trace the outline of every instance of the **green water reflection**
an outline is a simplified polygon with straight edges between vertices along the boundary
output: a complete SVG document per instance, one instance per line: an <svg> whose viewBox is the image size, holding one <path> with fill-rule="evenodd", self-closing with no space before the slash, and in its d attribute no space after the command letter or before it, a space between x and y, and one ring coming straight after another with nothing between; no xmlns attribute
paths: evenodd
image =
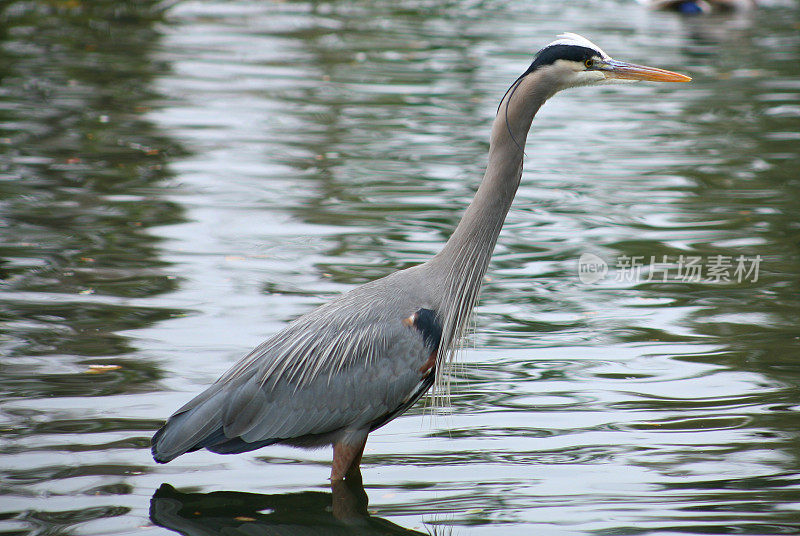
<svg viewBox="0 0 800 536"><path fill-rule="evenodd" d="M151 79L167 67L150 59L159 34L153 27L162 17L154 2L5 2L0 10L0 212L2 273L0 390L3 402L2 420L3 486L5 498L30 496L38 486L82 475L126 475L134 468L91 463L93 453L114 449L144 448L147 444L131 436L154 425L154 421L80 412L68 401L84 397L99 409L107 405L101 398L152 390L163 373L151 362L135 357L127 332L170 319L183 311L172 307L154 307L138 300L172 292L179 281L162 270L167 265L159 256L159 241L148 229L182 221L182 207L163 198L169 160L186 152L145 118L146 112L164 97L152 91ZM3 514L2 534L62 534L85 522L128 514L130 508L111 504L88 505L77 499L67 506L25 508ZM130 486L121 482L96 487L87 493L110 496L130 493ZM88 374L90 364L116 364L120 369L104 374ZM55 453L88 453L84 464L52 457ZM23 400L55 401L50 407L17 406L9 402ZM92 445L75 439L96 435L106 437Z"/></svg>

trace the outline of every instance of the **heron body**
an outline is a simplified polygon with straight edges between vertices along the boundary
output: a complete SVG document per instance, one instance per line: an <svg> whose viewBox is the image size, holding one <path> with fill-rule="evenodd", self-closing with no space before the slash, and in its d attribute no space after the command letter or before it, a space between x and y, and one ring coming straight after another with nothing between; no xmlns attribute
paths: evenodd
<svg viewBox="0 0 800 536"><path fill-rule="evenodd" d="M688 77L663 70L615 61L584 37L566 33L538 53L527 71L516 80L503 98L492 128L487 170L471 204L441 252L423 264L399 271L351 290L294 321L248 354L212 385L174 413L152 439L152 450L155 460L163 464L184 453L204 449L223 454L241 453L277 443L309 448L334 445L331 479L336 480L357 474L367 435L404 412L432 387L444 385L444 371L466 329L493 250L521 178L525 143L534 115L546 100L564 88L626 80L689 81Z"/></svg>

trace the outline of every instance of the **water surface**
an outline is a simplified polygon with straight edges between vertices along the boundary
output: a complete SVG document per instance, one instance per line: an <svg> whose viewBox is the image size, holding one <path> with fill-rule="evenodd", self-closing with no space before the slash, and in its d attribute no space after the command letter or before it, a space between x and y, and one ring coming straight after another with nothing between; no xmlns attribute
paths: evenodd
<svg viewBox="0 0 800 536"><path fill-rule="evenodd" d="M283 324L345 290L429 258L448 236L481 178L496 102L538 49L566 29L587 35L615 57L689 73L693 83L585 88L561 94L542 109L533 126L522 184L498 245L448 411L422 404L370 436L363 471L370 518L357 525L363 534L779 534L800 532L800 448L798 444L800 267L798 128L800 124L800 10L796 4L771 5L745 16L684 19L615 0L583 2L253 2L9 2L0 9L0 271L2 277L0 362L0 534L167 534L270 533L340 534L354 530L331 516L328 452L274 447L235 457L196 452L160 467L149 458L149 438L165 417ZM674 269L680 257L761 259L757 276L682 281L626 272L625 259L665 257ZM578 279L578 257L591 252L610 264L606 278L589 285Z"/></svg>

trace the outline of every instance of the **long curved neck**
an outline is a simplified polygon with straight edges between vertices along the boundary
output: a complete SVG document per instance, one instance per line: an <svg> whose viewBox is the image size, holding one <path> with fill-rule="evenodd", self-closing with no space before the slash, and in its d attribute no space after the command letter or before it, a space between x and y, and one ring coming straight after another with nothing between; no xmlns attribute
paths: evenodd
<svg viewBox="0 0 800 536"><path fill-rule="evenodd" d="M492 128L487 169L475 196L452 235L439 254L429 261L431 282L437 286L439 313L443 326L443 334L439 357L452 359L455 344L464 333L499 234L520 182L526 140L533 118L544 102L556 92L555 82L547 72L535 71L519 80L516 88L508 92L501 103ZM441 366L437 371L437 384L441 373Z"/></svg>
<svg viewBox="0 0 800 536"><path fill-rule="evenodd" d="M555 91L547 73L537 71L522 78L516 88L509 91L502 101L492 127L488 163L484 177L473 199L453 233L441 251L431 261L438 269L450 274L452 279L453 272L470 272L477 267L482 279L499 234L520 182L525 144L533 118L543 104Z"/></svg>

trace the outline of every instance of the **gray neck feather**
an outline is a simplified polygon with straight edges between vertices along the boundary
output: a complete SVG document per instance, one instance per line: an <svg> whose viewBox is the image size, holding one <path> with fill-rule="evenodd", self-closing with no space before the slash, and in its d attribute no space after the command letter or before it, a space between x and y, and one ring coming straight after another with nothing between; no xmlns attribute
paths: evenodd
<svg viewBox="0 0 800 536"><path fill-rule="evenodd" d="M453 361L469 323L497 239L520 182L526 138L534 116L547 99L558 90L554 77L545 70L537 70L520 80L517 88L506 95L500 106L492 128L487 168L483 179L472 201L455 230L441 252L427 263L431 282L439 294L438 310L443 329L436 371L435 392L447 396L450 387L444 385L444 365Z"/></svg>

